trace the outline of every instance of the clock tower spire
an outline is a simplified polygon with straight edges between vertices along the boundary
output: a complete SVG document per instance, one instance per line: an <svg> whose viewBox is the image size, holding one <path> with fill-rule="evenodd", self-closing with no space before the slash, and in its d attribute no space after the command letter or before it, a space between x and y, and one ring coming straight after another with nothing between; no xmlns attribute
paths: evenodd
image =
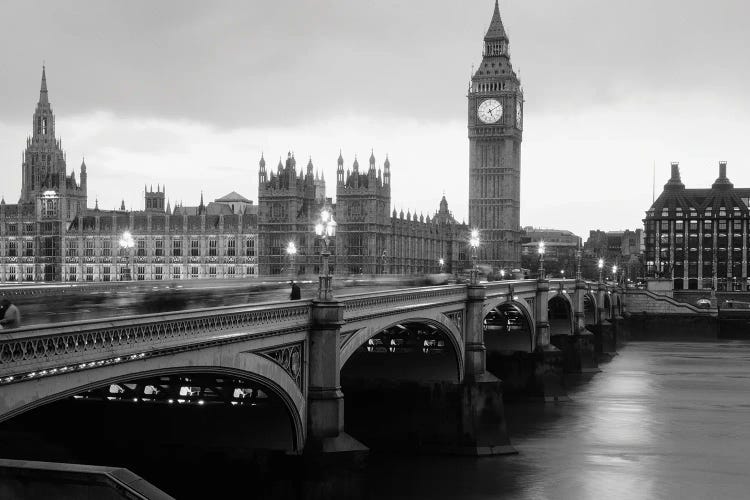
<svg viewBox="0 0 750 500"><path fill-rule="evenodd" d="M470 146L469 173L469 224L479 230L482 243L479 259L497 269L516 267L520 264L520 168L522 133L523 95L520 82L511 64L509 50L509 41L500 15L499 6L496 0L492 18L485 36L482 61L472 77L468 95L468 134Z"/></svg>

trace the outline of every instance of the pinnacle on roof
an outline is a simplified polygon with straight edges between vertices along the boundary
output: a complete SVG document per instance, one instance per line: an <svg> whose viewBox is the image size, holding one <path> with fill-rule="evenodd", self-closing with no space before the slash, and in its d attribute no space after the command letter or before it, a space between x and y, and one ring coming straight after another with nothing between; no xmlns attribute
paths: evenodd
<svg viewBox="0 0 750 500"><path fill-rule="evenodd" d="M372 164L376 163L375 162L374 151L374 149L371 149L371 155L369 159L369 163Z"/></svg>
<svg viewBox="0 0 750 500"><path fill-rule="evenodd" d="M43 64L43 69L41 81L40 93L40 97L39 102L42 103L48 103L48 94L46 78L46 69Z"/></svg>
<svg viewBox="0 0 750 500"><path fill-rule="evenodd" d="M261 154L261 158L259 162L259 166L262 168L266 167L265 166L265 161L263 153Z"/></svg>
<svg viewBox="0 0 750 500"><path fill-rule="evenodd" d="M85 158L86 157L82 157L82 162L80 167L82 171L86 169Z"/></svg>
<svg viewBox="0 0 750 500"><path fill-rule="evenodd" d="M311 170L313 169L313 164L310 155L309 160L307 166L308 169Z"/></svg>
<svg viewBox="0 0 750 500"><path fill-rule="evenodd" d="M354 170L358 170L359 165L356 153L355 155L355 159L353 165Z"/></svg>
<svg viewBox="0 0 750 500"><path fill-rule="evenodd" d="M389 158L387 153L386 156L384 164L385 167L388 168L390 167L390 163Z"/></svg>
<svg viewBox="0 0 750 500"><path fill-rule="evenodd" d="M484 39L486 41L490 40L494 40L507 39L507 37L502 21L499 10L498 0L496 0L492 19L489 27Z"/></svg>
<svg viewBox="0 0 750 500"><path fill-rule="evenodd" d="M342 156L342 152L340 148L340 153L338 159L338 165L343 165L344 161L343 157Z"/></svg>

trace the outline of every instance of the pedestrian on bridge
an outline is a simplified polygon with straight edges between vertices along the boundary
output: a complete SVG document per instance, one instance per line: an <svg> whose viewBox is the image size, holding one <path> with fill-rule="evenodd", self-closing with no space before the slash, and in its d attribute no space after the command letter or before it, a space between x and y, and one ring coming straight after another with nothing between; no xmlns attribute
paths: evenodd
<svg viewBox="0 0 750 500"><path fill-rule="evenodd" d="M2 311L0 314L0 327L7 329L18 328L20 325L20 313L17 307L13 304L12 304L8 298L3 298L0 304L0 310Z"/></svg>
<svg viewBox="0 0 750 500"><path fill-rule="evenodd" d="M290 300L299 300L301 297L301 291L298 285L293 281L291 281L291 287Z"/></svg>

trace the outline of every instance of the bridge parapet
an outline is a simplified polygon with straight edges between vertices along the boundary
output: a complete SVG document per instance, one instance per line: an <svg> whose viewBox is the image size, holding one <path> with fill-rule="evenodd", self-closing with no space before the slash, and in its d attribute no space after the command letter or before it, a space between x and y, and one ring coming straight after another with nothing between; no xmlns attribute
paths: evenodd
<svg viewBox="0 0 750 500"><path fill-rule="evenodd" d="M486 283L487 290L486 295L487 299L495 298L499 296L511 294L520 294L526 296L532 296L536 294L537 286L537 280L509 280L507 281L498 281Z"/></svg>
<svg viewBox="0 0 750 500"><path fill-rule="evenodd" d="M421 309L454 302L462 302L466 300L466 285L452 285L446 286L426 287L401 290L382 291L346 296L339 299L344 305L344 321L364 320L369 316L387 311L392 312L403 312L414 309Z"/></svg>
<svg viewBox="0 0 750 500"><path fill-rule="evenodd" d="M250 337L258 337L308 329L311 317L311 301L302 301L293 305L285 303L250 306L233 306L117 318L108 320L84 321L22 328L0 338L0 384L4 384L141 359L147 357L244 340Z"/></svg>

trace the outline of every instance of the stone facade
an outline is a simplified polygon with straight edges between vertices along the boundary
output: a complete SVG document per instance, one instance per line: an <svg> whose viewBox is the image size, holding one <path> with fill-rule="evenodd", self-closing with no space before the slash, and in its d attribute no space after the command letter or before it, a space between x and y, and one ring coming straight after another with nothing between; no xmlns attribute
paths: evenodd
<svg viewBox="0 0 750 500"><path fill-rule="evenodd" d="M263 156L259 163L258 223L260 273L266 275L310 275L320 273L322 240L315 235L315 225L319 222L322 209L330 212L337 224L337 234L327 243L331 258L330 269L332 273L342 275L456 273L470 266L467 260L468 227L456 221L448 209L447 200L443 197L438 211L431 217L391 212L390 186L391 180L390 160L386 158L381 169L377 168L374 153L370 155L367 172L361 172L357 158L350 169L344 170L344 159L340 152L337 162L336 203L326 195L325 178L315 171L312 160L308 161L305 173L297 170L295 157L290 151L285 162L280 161L275 172L268 172ZM297 251L293 257L286 252L289 243L293 243Z"/></svg>
<svg viewBox="0 0 750 500"><path fill-rule="evenodd" d="M454 220L444 196L433 217L391 212L391 182L390 161L387 157L380 169L372 152L367 171L360 171L357 158L346 173L341 153L337 162L336 201L326 196L325 178L316 172L310 158L305 169L298 170L292 153L269 174L262 156L260 160L258 205L234 192L204 206L202 193L199 206L176 205L172 212L163 186L144 187L144 211L129 211L125 209L106 211L87 208L86 165L82 163L79 184L73 172L68 176L60 139L54 137L54 119L48 99L45 70L34 120L34 135L28 139L23 162L23 186L19 204L0 203L0 282L155 280L254 277L260 275L315 275L321 273L321 254L323 240L314 234L322 210L328 209L338 224L338 231L328 244L334 274L398 274L457 273L468 268L468 226ZM286 250L291 241L298 248L293 257Z"/></svg>
<svg viewBox="0 0 750 500"><path fill-rule="evenodd" d="M468 122L470 183L469 188L469 223L471 227L479 229L482 243L479 250L479 260L496 268L509 268L518 267L520 260L520 178L523 111L523 93L520 82L511 64L508 48L509 43L496 2L490 26L484 38L484 49L482 62L472 77L468 95Z"/></svg>
<svg viewBox="0 0 750 500"><path fill-rule="evenodd" d="M73 171L68 175L60 140L55 137L55 120L48 98L46 74L43 68L40 96L34 116L33 136L28 139L22 165L22 191L18 204L6 204L4 198L0 203L0 282L43 281L92 281L239 278L257 276L257 220L251 202L233 192L206 207L201 200L199 207L179 207L172 214L168 201L165 208L165 188L158 186L156 190L144 187L144 211L126 211L123 203L121 210L105 211L87 208L87 168L85 162L81 164L79 184ZM121 241L127 232L132 239L132 247L122 246Z"/></svg>

